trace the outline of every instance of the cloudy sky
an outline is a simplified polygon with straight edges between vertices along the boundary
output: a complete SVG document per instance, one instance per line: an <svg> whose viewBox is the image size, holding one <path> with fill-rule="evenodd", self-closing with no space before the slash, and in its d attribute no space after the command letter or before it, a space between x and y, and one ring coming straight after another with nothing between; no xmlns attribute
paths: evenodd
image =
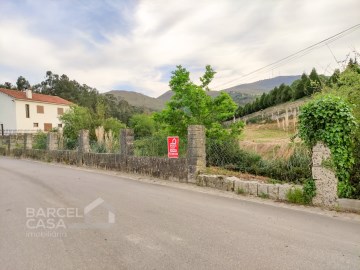
<svg viewBox="0 0 360 270"><path fill-rule="evenodd" d="M176 65L182 65L189 69L195 82L202 73L205 66L210 63L218 73L211 86L215 89L227 88L238 84L281 75L294 75L310 71L312 67L316 67L319 73L329 74L339 66L335 59L342 60L352 51L360 52L360 29L349 34L327 45L316 49L304 56L275 68L244 77L249 73L360 23L360 0L354 0L217 0L133 0L0 0L0 83L7 81L15 83L18 76L22 75L34 84L43 80L48 69L58 74L66 74L71 78L96 88L101 92L117 89L136 91L156 97L168 90L168 81Z"/></svg>

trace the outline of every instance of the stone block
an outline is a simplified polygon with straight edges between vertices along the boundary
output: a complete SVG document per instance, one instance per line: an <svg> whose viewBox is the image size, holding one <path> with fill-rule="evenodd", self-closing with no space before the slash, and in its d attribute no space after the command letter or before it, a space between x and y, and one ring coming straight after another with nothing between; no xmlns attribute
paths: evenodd
<svg viewBox="0 0 360 270"><path fill-rule="evenodd" d="M206 176L204 175L198 175L196 179L196 184L199 186L206 186L206 184L205 180L204 180Z"/></svg>
<svg viewBox="0 0 360 270"><path fill-rule="evenodd" d="M273 184L269 184L268 186L268 190L269 198L272 199L276 200L279 199L279 189L278 185Z"/></svg>
<svg viewBox="0 0 360 270"><path fill-rule="evenodd" d="M292 188L291 185L285 184L283 185L277 185L278 187L278 199L281 200L287 200L287 196L286 196L290 189Z"/></svg>
<svg viewBox="0 0 360 270"><path fill-rule="evenodd" d="M234 181L234 191L237 192L239 188L241 190L246 194L250 193L249 192L249 182L247 181L241 180L239 179Z"/></svg>
<svg viewBox="0 0 360 270"><path fill-rule="evenodd" d="M249 184L249 194L252 195L253 195L257 196L258 194L258 182L253 181L249 181L248 186Z"/></svg>
<svg viewBox="0 0 360 270"><path fill-rule="evenodd" d="M342 210L356 212L360 213L360 200L350 199L337 199L338 207Z"/></svg>
<svg viewBox="0 0 360 270"><path fill-rule="evenodd" d="M268 196L268 191L269 185L267 184L259 183L258 185L258 189L257 193L259 197L264 196Z"/></svg>
<svg viewBox="0 0 360 270"><path fill-rule="evenodd" d="M230 191L234 191L234 184L235 180L239 179L235 177L227 177L224 179L223 186L223 190Z"/></svg>

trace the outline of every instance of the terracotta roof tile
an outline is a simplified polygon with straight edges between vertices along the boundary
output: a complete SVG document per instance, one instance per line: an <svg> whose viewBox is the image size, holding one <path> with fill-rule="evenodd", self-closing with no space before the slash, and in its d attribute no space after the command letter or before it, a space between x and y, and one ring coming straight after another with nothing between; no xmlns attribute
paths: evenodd
<svg viewBox="0 0 360 270"><path fill-rule="evenodd" d="M66 105L70 105L73 103L71 102L57 96L53 96L35 93L32 93L32 99L30 99L26 97L26 93L23 91L12 90L8 89L0 88L0 92L1 92L13 98L18 99L24 100L41 102Z"/></svg>

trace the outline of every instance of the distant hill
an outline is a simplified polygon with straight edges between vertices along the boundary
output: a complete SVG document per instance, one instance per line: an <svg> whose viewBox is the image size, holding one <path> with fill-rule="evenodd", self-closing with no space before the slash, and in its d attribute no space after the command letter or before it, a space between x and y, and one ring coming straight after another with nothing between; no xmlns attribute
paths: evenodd
<svg viewBox="0 0 360 270"><path fill-rule="evenodd" d="M173 95L173 92L170 90L166 92L158 97L157 99L162 100L165 102L169 101ZM220 93L220 91L207 91L207 94L213 97L215 97L219 95Z"/></svg>
<svg viewBox="0 0 360 270"><path fill-rule="evenodd" d="M280 76L269 79L262 80L251 83L243 84L222 90L230 94L230 95L238 105L243 105L252 101L255 99L255 95L261 94L269 91L276 87L282 84L291 85L295 80L300 79L301 75L296 75L292 76ZM172 97L173 94L170 90L169 90L157 98L166 102ZM206 93L215 98L218 94L219 96L220 91L210 91Z"/></svg>
<svg viewBox="0 0 360 270"><path fill-rule="evenodd" d="M106 93L104 94L111 94L115 96L116 98L125 100L131 105L136 107L149 109L151 111L159 111L163 109L165 104L165 101L155 98L153 98L137 92L121 90L113 90Z"/></svg>
<svg viewBox="0 0 360 270"><path fill-rule="evenodd" d="M245 105L245 104L253 101L256 97L256 95L272 90L273 88L282 84L283 83L289 85L294 81L300 78L300 74L295 76L280 76L270 79L262 80L251 83L243 84L222 90L230 94L234 101L239 105ZM166 102L170 100L174 93L169 90L157 98L153 98L137 92L120 90L112 90L107 94L113 94L116 98L126 100L130 105L142 108L145 108L151 111L158 111L163 109ZM207 94L213 97L219 96L220 91L208 91Z"/></svg>
<svg viewBox="0 0 360 270"><path fill-rule="evenodd" d="M234 92L229 92L229 94L238 106L239 105L244 105L255 100L256 96L254 95L243 93L241 93L233 91ZM164 101L162 102L166 102L170 100L173 95L173 92L169 90L160 96L159 95L158 99ZM207 91L207 94L212 97L214 97L218 96L221 92L222 91Z"/></svg>
<svg viewBox="0 0 360 270"><path fill-rule="evenodd" d="M295 75L291 76L280 76L269 79L262 80L258 81L252 83L242 84L229 88L222 90L229 93L232 92L237 92L251 94L262 94L263 92L267 92L278 86L282 84L290 85L296 80L301 78L301 75Z"/></svg>

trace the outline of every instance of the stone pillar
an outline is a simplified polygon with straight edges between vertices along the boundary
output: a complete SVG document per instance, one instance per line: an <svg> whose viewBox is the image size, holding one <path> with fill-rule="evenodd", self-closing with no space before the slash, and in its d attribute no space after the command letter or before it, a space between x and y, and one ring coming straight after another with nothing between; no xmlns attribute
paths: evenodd
<svg viewBox="0 0 360 270"><path fill-rule="evenodd" d="M188 127L188 151L187 155L188 167L188 182L192 183L196 183L196 178L199 173L205 170L206 166L206 148L205 144L206 142L205 131L205 127L201 125L192 125Z"/></svg>
<svg viewBox="0 0 360 270"><path fill-rule="evenodd" d="M121 129L120 132L120 151L121 155L128 156L133 156L134 154L134 148L133 144L134 142L134 130L132 129Z"/></svg>
<svg viewBox="0 0 360 270"><path fill-rule="evenodd" d="M17 148L16 145L17 147L17 135L9 135L8 140L8 147L9 151L10 151Z"/></svg>
<svg viewBox="0 0 360 270"><path fill-rule="evenodd" d="M80 166L83 164L83 154L86 153L90 152L89 134L89 130L80 130L78 138L78 144L77 161L77 165Z"/></svg>
<svg viewBox="0 0 360 270"><path fill-rule="evenodd" d="M316 195L313 200L314 205L330 207L335 207L338 198L337 191L338 179L333 171L323 166L323 161L327 160L331 158L331 153L329 148L320 142L314 146L313 150L312 161L313 165L312 170L312 176L315 181L316 189Z"/></svg>
<svg viewBox="0 0 360 270"><path fill-rule="evenodd" d="M33 134L31 134L27 133L29 134L24 134L24 147L25 151L27 149L32 149L33 138Z"/></svg>
<svg viewBox="0 0 360 270"><path fill-rule="evenodd" d="M63 132L64 131L60 130L58 132L58 149L63 150L64 150L64 139Z"/></svg>
<svg viewBox="0 0 360 270"><path fill-rule="evenodd" d="M81 130L79 134L78 141L78 151L82 153L85 153L90 152L89 134L89 130Z"/></svg>
<svg viewBox="0 0 360 270"><path fill-rule="evenodd" d="M58 150L58 134L55 132L49 132L47 135L47 147L46 149L51 151L54 150Z"/></svg>

